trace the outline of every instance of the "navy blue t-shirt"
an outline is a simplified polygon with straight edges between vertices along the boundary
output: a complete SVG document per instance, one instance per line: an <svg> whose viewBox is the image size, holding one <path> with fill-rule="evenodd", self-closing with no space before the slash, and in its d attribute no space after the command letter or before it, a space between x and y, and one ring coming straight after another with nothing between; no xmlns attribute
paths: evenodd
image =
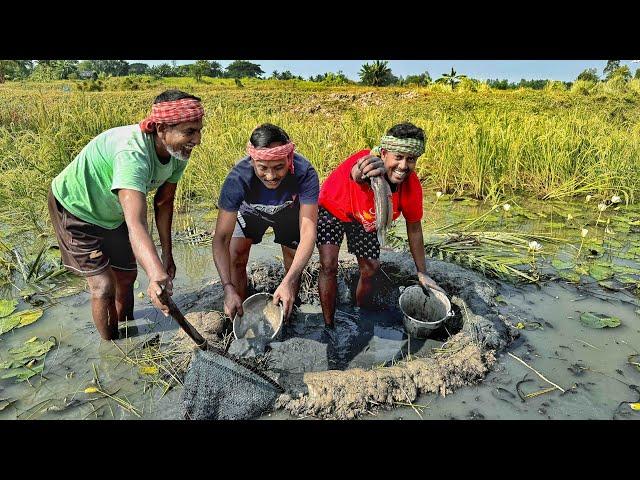
<svg viewBox="0 0 640 480"><path fill-rule="evenodd" d="M218 202L218 207L227 211L251 211L257 214L272 216L287 207L298 202L302 204L313 204L318 202L319 190L319 180L316 171L307 159L301 155L294 153L294 173L289 172L276 189L268 189L256 175L249 156L245 157L234 166L223 183Z"/></svg>

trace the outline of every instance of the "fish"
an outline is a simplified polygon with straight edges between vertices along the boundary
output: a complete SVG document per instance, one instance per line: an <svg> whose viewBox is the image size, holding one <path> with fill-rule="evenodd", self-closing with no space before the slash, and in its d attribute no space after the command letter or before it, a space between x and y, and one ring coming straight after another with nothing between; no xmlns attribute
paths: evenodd
<svg viewBox="0 0 640 480"><path fill-rule="evenodd" d="M393 219L393 214L392 193L388 182L381 176L371 177L371 184L374 194L374 201L376 216L376 228L378 241L381 247L385 246L387 229L389 228Z"/></svg>

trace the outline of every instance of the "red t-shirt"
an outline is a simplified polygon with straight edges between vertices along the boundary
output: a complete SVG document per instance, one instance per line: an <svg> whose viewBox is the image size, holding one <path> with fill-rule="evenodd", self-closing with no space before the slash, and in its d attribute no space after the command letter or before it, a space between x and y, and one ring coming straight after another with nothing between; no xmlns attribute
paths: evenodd
<svg viewBox="0 0 640 480"><path fill-rule="evenodd" d="M370 153L369 148L358 152L349 157L336 168L323 183L320 190L319 205L343 222L351 222L356 221L362 224L367 232L375 231L376 214L375 212L374 193L369 183L358 184L351 177L351 169L358 160ZM393 220L397 219L402 212L407 222L416 222L422 220L423 210L422 201L423 197L421 184L415 172L411 172L392 194L393 208Z"/></svg>

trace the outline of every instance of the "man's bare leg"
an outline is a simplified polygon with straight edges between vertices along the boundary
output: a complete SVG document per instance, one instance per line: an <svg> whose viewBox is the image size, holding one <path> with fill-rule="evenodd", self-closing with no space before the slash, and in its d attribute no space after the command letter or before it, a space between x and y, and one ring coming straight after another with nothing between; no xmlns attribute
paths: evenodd
<svg viewBox="0 0 640 480"><path fill-rule="evenodd" d="M115 276L116 285L115 302L118 320L120 322L128 320L133 320L134 302L134 297L133 286L137 277L137 270L132 271L113 268L112 269Z"/></svg>
<svg viewBox="0 0 640 480"><path fill-rule="evenodd" d="M116 279L112 269L108 268L105 272L97 275L86 277L88 282L91 294L92 316L94 322L101 337L105 340L113 340L119 338L118 329L118 316L115 302L116 292Z"/></svg>
<svg viewBox="0 0 640 480"><path fill-rule="evenodd" d="M366 308L372 306L374 283L375 276L380 266L380 261L376 259L357 258L358 264L359 264L360 276L356 291L356 302L357 306Z"/></svg>
<svg viewBox="0 0 640 480"><path fill-rule="evenodd" d="M319 294L325 325L333 329L336 306L338 256L340 247L338 245L326 244L324 245L319 245L320 266L318 282Z"/></svg>

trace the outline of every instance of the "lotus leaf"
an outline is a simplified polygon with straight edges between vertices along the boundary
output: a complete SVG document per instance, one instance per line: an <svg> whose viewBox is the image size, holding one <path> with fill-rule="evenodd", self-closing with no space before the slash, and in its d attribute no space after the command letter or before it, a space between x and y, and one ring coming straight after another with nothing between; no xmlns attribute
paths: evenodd
<svg viewBox="0 0 640 480"><path fill-rule="evenodd" d="M595 314L591 312L585 312L580 315L580 321L585 325L592 328L602 328L609 327L611 328L618 327L621 323L620 319L616 317L603 315L604 314Z"/></svg>
<svg viewBox="0 0 640 480"><path fill-rule="evenodd" d="M44 363L29 368L25 367L14 368L3 374L0 378L5 379L14 378L18 381L24 381L42 372L44 368Z"/></svg>
<svg viewBox="0 0 640 480"><path fill-rule="evenodd" d="M589 266L589 275L593 278L598 281L604 280L609 278L613 275L613 271L611 268L596 264L594 264Z"/></svg>
<svg viewBox="0 0 640 480"><path fill-rule="evenodd" d="M572 282L579 282L580 280L580 275L577 273L573 271L569 270L559 270L557 273L558 276Z"/></svg>
<svg viewBox="0 0 640 480"><path fill-rule="evenodd" d="M15 300L0 299L0 318L6 317L10 315L14 312L18 302Z"/></svg>
<svg viewBox="0 0 640 480"><path fill-rule="evenodd" d="M636 268L631 267L624 265L612 265L611 268L614 272L618 273L629 274L633 274L640 275L640 270Z"/></svg>
<svg viewBox="0 0 640 480"><path fill-rule="evenodd" d="M589 273L588 268L584 266L576 266L575 271L577 273L581 275L588 275Z"/></svg>
<svg viewBox="0 0 640 480"><path fill-rule="evenodd" d="M570 261L565 261L555 258L554 258L551 263L553 267L559 270L566 269L571 269L575 266L574 262Z"/></svg>
<svg viewBox="0 0 640 480"><path fill-rule="evenodd" d="M0 335L1 335L11 330L17 326L20 322L20 316L12 315L7 317L0 319Z"/></svg>
<svg viewBox="0 0 640 480"><path fill-rule="evenodd" d="M34 341L24 344L23 346L10 349L8 351L14 361L17 360L25 359L42 356L55 346L54 342L50 340L43 341Z"/></svg>
<svg viewBox="0 0 640 480"><path fill-rule="evenodd" d="M18 328L20 328L33 323L39 319L43 314L43 309L33 309L19 312L15 315L19 316L20 320L20 325L19 323Z"/></svg>
<svg viewBox="0 0 640 480"><path fill-rule="evenodd" d="M599 285L607 289L614 291L619 291L624 290L624 286L621 283L614 280L605 280L607 281L602 281L598 282Z"/></svg>

